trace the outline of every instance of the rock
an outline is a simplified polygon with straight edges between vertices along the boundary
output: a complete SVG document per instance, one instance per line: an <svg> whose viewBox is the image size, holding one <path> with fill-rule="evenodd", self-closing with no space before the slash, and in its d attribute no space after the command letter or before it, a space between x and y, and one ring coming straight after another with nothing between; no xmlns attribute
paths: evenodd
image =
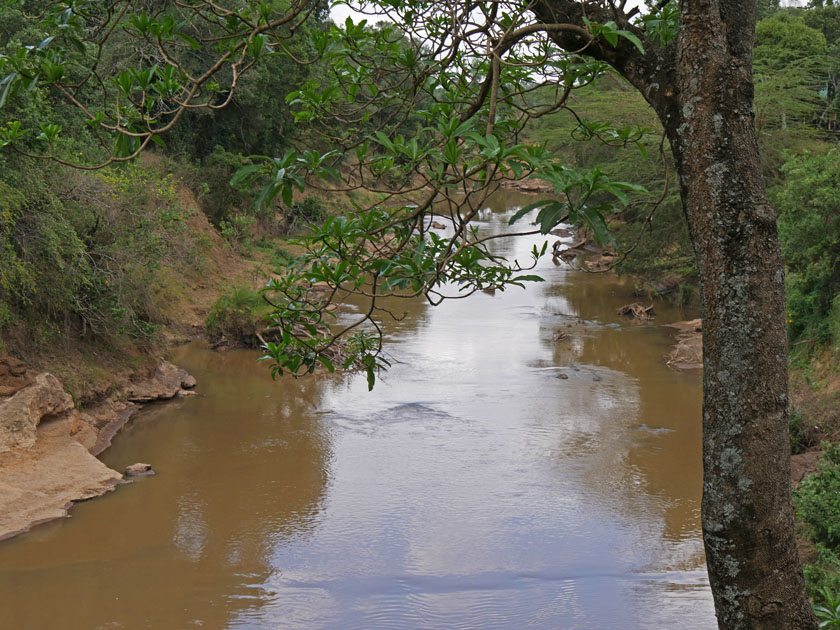
<svg viewBox="0 0 840 630"><path fill-rule="evenodd" d="M5 375L7 374L15 377L19 377L25 375L27 371L26 365L21 361L9 356L0 357L0 375Z"/></svg>
<svg viewBox="0 0 840 630"><path fill-rule="evenodd" d="M71 436L85 446L94 455L99 454L109 446L113 437L126 423L129 419L140 407L133 403L109 398L93 406L88 407L80 414L82 426L77 429L75 425L71 430Z"/></svg>
<svg viewBox="0 0 840 630"><path fill-rule="evenodd" d="M501 183L502 188L528 193L551 193L555 190L553 185L543 181L534 179L530 179L526 180L506 180Z"/></svg>
<svg viewBox="0 0 840 630"><path fill-rule="evenodd" d="M47 373L42 373L35 378L32 384L19 391L12 396L0 401L0 453L18 448L29 448L35 444L37 428L42 419L62 415L75 409L72 398L66 393L57 378Z"/></svg>
<svg viewBox="0 0 840 630"><path fill-rule="evenodd" d="M593 375L593 381L598 382L602 381L602 377L596 374L597 375Z"/></svg>
<svg viewBox="0 0 840 630"><path fill-rule="evenodd" d="M556 378L563 380L567 380L569 378L567 374L563 373L560 373L556 375Z"/></svg>
<svg viewBox="0 0 840 630"><path fill-rule="evenodd" d="M152 476L156 474L151 465L144 463L136 463L128 466L125 470L125 477L139 477Z"/></svg>
<svg viewBox="0 0 840 630"><path fill-rule="evenodd" d="M34 382L34 378L27 371L26 365L21 361L12 357L4 356L0 358L0 397L6 397L11 396Z"/></svg>
<svg viewBox="0 0 840 630"><path fill-rule="evenodd" d="M19 534L40 523L67 516L74 502L89 499L111 491L119 484L126 483L118 472L107 467L94 456L108 446L113 436L140 406L124 400L129 394L146 401L194 394L195 379L174 365L161 361L149 382L131 384L109 397L81 412L75 409L73 402L56 377L45 373L34 376L24 373L33 383L8 398L0 398L0 540ZM147 464L140 464L139 477L155 474ZM20 376L22 366L17 362L10 367ZM4 374L12 373L8 362L3 362Z"/></svg>
<svg viewBox="0 0 840 630"><path fill-rule="evenodd" d="M561 237L568 238L574 236L574 233L570 230L563 228L556 228L552 230L551 229L550 234Z"/></svg>
<svg viewBox="0 0 840 630"><path fill-rule="evenodd" d="M654 289L659 295L666 296L676 294L682 284L679 278L675 276L669 276L658 282L654 287Z"/></svg>
<svg viewBox="0 0 840 630"><path fill-rule="evenodd" d="M143 403L174 398L182 389L195 387L196 380L184 370L162 359L158 365L152 378L147 381L130 385L125 392L126 397L130 402Z"/></svg>
<svg viewBox="0 0 840 630"><path fill-rule="evenodd" d="M80 444L67 435L65 426L60 422L47 422L38 427L36 444L31 448L21 449L0 453L0 540L4 539L28 530L33 526L53 519L66 517L73 502L89 499L111 491L122 482L120 474L110 469L92 455Z"/></svg>
<svg viewBox="0 0 840 630"><path fill-rule="evenodd" d="M605 271L614 266L615 262L613 255L610 253L606 253L602 255L594 255L588 256L584 259L583 264L589 271Z"/></svg>
<svg viewBox="0 0 840 630"><path fill-rule="evenodd" d="M667 326L681 331L677 337L677 343L668 358L667 363L670 367L681 370L688 369L702 369L703 365L702 340L702 323L700 319L673 323Z"/></svg>

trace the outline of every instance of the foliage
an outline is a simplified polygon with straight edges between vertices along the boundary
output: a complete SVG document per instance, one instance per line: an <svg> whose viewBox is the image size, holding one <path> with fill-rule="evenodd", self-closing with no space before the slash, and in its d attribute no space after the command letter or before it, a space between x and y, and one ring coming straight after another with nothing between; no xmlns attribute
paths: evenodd
<svg viewBox="0 0 840 630"><path fill-rule="evenodd" d="M787 292L790 331L793 339L807 339L816 344L833 343L840 346L840 337L836 336L840 311L837 307L837 297L840 293L840 200L836 194L840 183L840 153L835 148L820 154L807 153L792 157L784 166L785 185L774 191L773 200L779 211L779 227L785 261L788 269Z"/></svg>
<svg viewBox="0 0 840 630"><path fill-rule="evenodd" d="M802 17L784 12L780 12L758 22L756 29L756 43L754 68L756 93L756 125L759 133L772 129L783 129L789 125L804 126L820 115L829 104L829 99L820 96L820 89L824 86L830 66L826 41L822 33L806 25Z"/></svg>
<svg viewBox="0 0 840 630"><path fill-rule="evenodd" d="M542 143L581 168L599 167L612 178L621 181L632 181L657 194L666 193L648 220L653 205L648 195L631 194L631 202L624 207L611 227L618 242L618 251L630 253L618 267L619 271L633 274L649 282L655 282L666 276L679 276L687 288L696 278L696 266L677 186L673 176L675 169L672 158L660 154L661 127L653 112L641 96L622 80L612 75L608 75L577 91L575 105L553 116L539 118L525 129L526 138L531 142ZM581 119L590 125L609 120L612 127L620 129L647 130L636 143L613 142L581 142Z"/></svg>
<svg viewBox="0 0 840 630"><path fill-rule="evenodd" d="M256 345L256 334L266 326L266 318L270 310L270 306L261 296L258 292L246 287L234 287L220 297L211 308L204 322L208 331L214 337L226 336L240 343L247 345Z"/></svg>
<svg viewBox="0 0 840 630"><path fill-rule="evenodd" d="M814 609L817 616L820 621L820 628L840 628L840 595L836 594L826 587L819 591L824 605L816 605Z"/></svg>
<svg viewBox="0 0 840 630"><path fill-rule="evenodd" d="M816 546L817 560L804 568L809 590L816 603L831 611L836 610L837 602L831 603L836 597L832 594L840 592L840 445L823 444L824 450L817 473L805 478L794 493L798 518L805 523L807 533ZM822 619L828 619L827 612L823 611Z"/></svg>
<svg viewBox="0 0 840 630"><path fill-rule="evenodd" d="M0 108L35 89L72 106L71 115L106 152L104 164L130 159L152 143L164 145L160 136L184 116L186 124L175 139L195 157L201 157L221 142L206 142L207 128L197 116L204 110L225 133L222 141L227 149L246 150L258 142L274 151L288 127L288 119L270 99L301 71L282 72L273 57L307 57L291 39L295 30L305 31L304 23L325 20L327 7L322 3L241 2L234 8L224 8L213 2L197 2L179 6L118 0L106 3L89 0L74 0L28 8L25 3L4 3L1 16L27 25L19 40L0 55ZM13 111L0 136L0 147L10 144L26 155L85 164L62 146L64 125L41 120L38 129L15 119ZM234 106L246 109L260 119L260 125L249 130L232 128L238 122L232 114L212 114L231 103L238 88L242 88ZM264 67L245 80L245 73L262 60ZM101 80L91 80L90 69L95 68ZM35 135L39 147L25 144Z"/></svg>
<svg viewBox="0 0 840 630"><path fill-rule="evenodd" d="M162 265L198 265L202 254L201 244L193 238L187 225L188 214L179 206L172 177L135 163L126 167L92 174L52 169L20 170L0 175L0 329L22 319L31 325L78 322L84 334L107 336L126 334L147 339L154 332L156 324L166 321L166 296L153 288L160 283L158 273Z"/></svg>
<svg viewBox="0 0 840 630"><path fill-rule="evenodd" d="M827 6L815 7L801 13L803 21L807 26L819 30L824 36L828 45L831 47L837 46L840 35L840 5L828 4Z"/></svg>
<svg viewBox="0 0 840 630"><path fill-rule="evenodd" d="M756 59L765 59L772 58L777 65L781 66L795 59L823 55L827 52L826 37L819 31L807 25L801 16L780 11L760 21L756 26L755 43Z"/></svg>
<svg viewBox="0 0 840 630"><path fill-rule="evenodd" d="M824 443L824 452L817 473L806 478L800 485L795 494L798 517L807 525L813 540L829 549L840 550L840 445L831 446Z"/></svg>

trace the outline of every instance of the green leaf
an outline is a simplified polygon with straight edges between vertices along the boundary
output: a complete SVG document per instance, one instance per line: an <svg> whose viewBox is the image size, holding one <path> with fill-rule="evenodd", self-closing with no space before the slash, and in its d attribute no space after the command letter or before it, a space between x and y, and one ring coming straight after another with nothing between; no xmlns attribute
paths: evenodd
<svg viewBox="0 0 840 630"><path fill-rule="evenodd" d="M0 82L0 109L4 106L7 101L15 82L19 75L16 73L12 73L3 78Z"/></svg>
<svg viewBox="0 0 840 630"><path fill-rule="evenodd" d="M200 43L196 39L191 36L181 32L177 32L176 36L185 42L194 50L199 50L201 47Z"/></svg>
<svg viewBox="0 0 840 630"><path fill-rule="evenodd" d="M281 197L284 203L288 206L292 206L293 196L293 190L292 186L287 183L282 186L281 191Z"/></svg>
<svg viewBox="0 0 840 630"><path fill-rule="evenodd" d="M508 225L511 225L520 219L534 210L541 207L553 202L550 200L546 200L544 201L540 201L530 204L519 209L510 219Z"/></svg>
<svg viewBox="0 0 840 630"><path fill-rule="evenodd" d="M229 182L232 187L236 187L253 174L263 169L263 164L256 164L254 165L247 165L239 168Z"/></svg>
<svg viewBox="0 0 840 630"><path fill-rule="evenodd" d="M580 208L580 213L593 231L597 243L601 245L606 245L614 242L614 237L607 225L604 217L599 209L610 208L607 206L601 206L597 208L584 207Z"/></svg>
<svg viewBox="0 0 840 630"><path fill-rule="evenodd" d="M644 55L645 51L643 46L641 42L636 35L631 32L624 30L617 30L616 33L629 41L634 44L641 54ZM615 43L612 44L615 46Z"/></svg>
<svg viewBox="0 0 840 630"><path fill-rule="evenodd" d="M538 213L537 220L540 226L540 233L547 234L555 227L565 219L568 213L568 203L557 201L546 206Z"/></svg>

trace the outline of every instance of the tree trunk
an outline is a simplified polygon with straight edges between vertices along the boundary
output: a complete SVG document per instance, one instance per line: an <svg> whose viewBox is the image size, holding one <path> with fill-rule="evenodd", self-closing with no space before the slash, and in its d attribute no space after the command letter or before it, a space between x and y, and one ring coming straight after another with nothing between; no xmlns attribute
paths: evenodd
<svg viewBox="0 0 840 630"><path fill-rule="evenodd" d="M787 629L818 627L805 592L794 531L788 426L787 358L783 269L774 213L765 195L754 128L752 67L753 13L747 3L730 2L683 2L677 50L676 89L680 111L663 121L676 159L684 208L697 258L703 297L704 360L703 448L704 475L702 521L709 576L720 628Z"/></svg>
<svg viewBox="0 0 840 630"><path fill-rule="evenodd" d="M703 300L704 363L703 448L704 475L702 521L709 577L720 629L804 630L818 627L807 596L794 533L788 427L787 358L783 269L774 213L766 198L754 128L752 62L755 16L755 2L732 0L681 0L680 25L676 41L661 49L608 5L574 3L567 0L545 0L533 10L540 21L582 23L583 9L593 23L614 19L645 42L646 53L642 57L628 41L611 46L563 33L553 37L566 51L586 47L587 53L608 62L642 92L662 121L675 156L683 204L699 268Z"/></svg>

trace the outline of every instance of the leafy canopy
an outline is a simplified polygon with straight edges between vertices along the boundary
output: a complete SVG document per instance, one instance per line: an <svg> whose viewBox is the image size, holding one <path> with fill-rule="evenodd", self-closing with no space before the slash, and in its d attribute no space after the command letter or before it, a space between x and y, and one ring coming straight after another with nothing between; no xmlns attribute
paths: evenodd
<svg viewBox="0 0 840 630"><path fill-rule="evenodd" d="M213 2L167 3L75 0L50 5L37 17L44 36L0 57L0 106L41 85L72 106L107 154L101 162L76 164L86 169L131 158L173 128L188 111L223 108L233 97L244 74L274 54L300 64L318 64L319 72L287 97L296 123L307 127L306 139L278 156L256 156L232 178L234 186L256 187L256 209L292 203L294 194L307 186L346 193L365 191L368 199L347 216L330 218L301 242L306 253L265 288L265 297L273 306L277 341L265 344L274 374L312 372L319 363L332 370L330 348L343 336L350 351L345 366L362 365L372 385L376 368L386 365L381 350L381 320L393 315L381 306L382 298L424 295L431 303L489 288L499 290L541 279L527 272L548 247L536 247L527 261L506 261L493 254L491 240L512 234L547 233L562 221L586 224L602 244L612 239L607 223L611 212L642 200L642 187L609 179L599 168L580 169L539 146L522 141L522 128L530 121L565 109L578 119L577 137L618 146L639 145L649 130L589 120L574 111L572 93L610 71L605 64L586 55L590 46L645 48L668 45L675 35L678 15L673 2L647 11L630 10L635 24L584 20L583 25L536 20L528 3L512 0L490 3L454 3L429 0L362 2L353 7L388 19L376 25L347 19L343 25L306 29L307 20L324 8L312 2ZM507 235L483 235L473 223L490 195L505 181L537 176L553 185L555 195L517 213L516 220L536 210L536 227L513 227ZM0 124L0 146L24 155L74 164L61 150L62 124L50 122L33 129L12 118ZM336 331L331 325L329 302L353 293L367 302L358 320ZM559 34L575 38L577 50L554 44ZM429 231L438 222L447 228L443 235ZM306 37L307 46L290 45ZM112 48L117 33L122 45Z"/></svg>

